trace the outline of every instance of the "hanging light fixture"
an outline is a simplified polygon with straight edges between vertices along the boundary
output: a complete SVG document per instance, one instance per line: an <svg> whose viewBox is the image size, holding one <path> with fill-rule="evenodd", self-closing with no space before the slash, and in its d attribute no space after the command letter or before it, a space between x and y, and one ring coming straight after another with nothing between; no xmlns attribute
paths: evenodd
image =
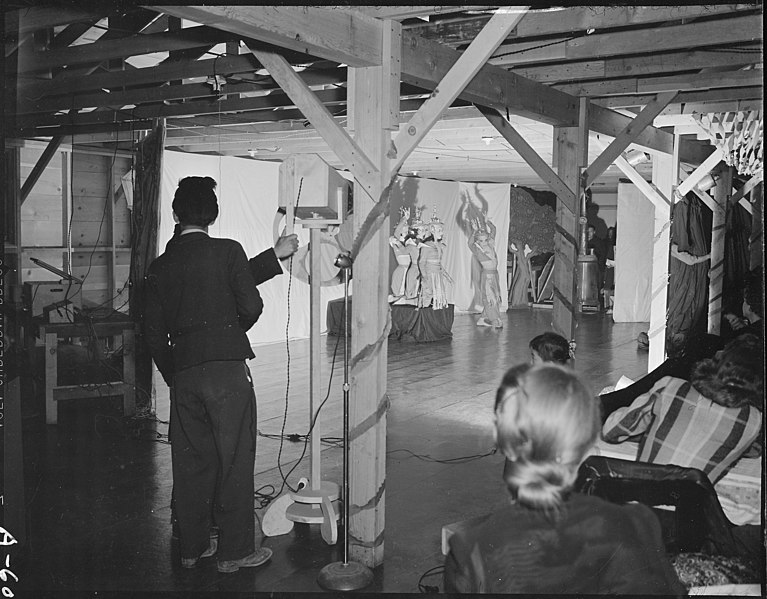
<svg viewBox="0 0 767 599"><path fill-rule="evenodd" d="M704 192L709 190L716 186L717 182L717 177L711 174L708 174L700 180L696 186L697 190Z"/></svg>
<svg viewBox="0 0 767 599"><path fill-rule="evenodd" d="M637 166L644 163L649 162L650 157L647 153L637 150L632 150L626 154L626 159L629 164L633 167Z"/></svg>

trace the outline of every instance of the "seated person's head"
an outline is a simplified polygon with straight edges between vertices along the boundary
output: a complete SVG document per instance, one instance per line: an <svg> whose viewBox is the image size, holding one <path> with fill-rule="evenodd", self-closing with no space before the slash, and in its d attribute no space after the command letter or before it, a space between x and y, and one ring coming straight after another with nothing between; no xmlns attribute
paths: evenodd
<svg viewBox="0 0 767 599"><path fill-rule="evenodd" d="M176 190L172 206L175 215L182 226L189 226L206 227L213 223L217 217L219 211L217 197L215 193L216 181L210 177L198 177L194 176L181 179Z"/></svg>
<svg viewBox="0 0 767 599"><path fill-rule="evenodd" d="M525 364L510 369L504 376L496 395L495 416L497 445L509 462L504 473L506 483L512 495L519 503L538 509L556 509L575 481L580 464L595 442L601 427L598 401L574 372L561 366L551 364L531 366Z"/></svg>
<svg viewBox="0 0 767 599"><path fill-rule="evenodd" d="M764 396L763 351L763 342L756 335L744 334L729 342L714 358L702 360L695 365L691 374L690 381L694 388L707 398L716 403L728 407L740 408L749 404L761 409Z"/></svg>
<svg viewBox="0 0 767 599"><path fill-rule="evenodd" d="M564 365L567 364L570 358L570 347L568 341L558 334L552 332L548 332L537 336L530 341L529 346L531 353L531 364L536 365L544 363L555 363Z"/></svg>

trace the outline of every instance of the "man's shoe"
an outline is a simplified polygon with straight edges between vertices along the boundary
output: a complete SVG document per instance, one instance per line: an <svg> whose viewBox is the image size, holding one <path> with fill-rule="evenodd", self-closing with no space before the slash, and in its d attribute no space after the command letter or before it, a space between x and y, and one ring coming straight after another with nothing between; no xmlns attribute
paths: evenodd
<svg viewBox="0 0 767 599"><path fill-rule="evenodd" d="M182 568L191 569L195 568L200 559L211 557L217 553L218 545L218 532L211 532L209 546L198 558L181 558Z"/></svg>
<svg viewBox="0 0 767 599"><path fill-rule="evenodd" d="M272 556L272 549L261 547L249 555L237 560L218 560L218 572L225 573L230 573L237 572L240 568L257 567L267 562Z"/></svg>

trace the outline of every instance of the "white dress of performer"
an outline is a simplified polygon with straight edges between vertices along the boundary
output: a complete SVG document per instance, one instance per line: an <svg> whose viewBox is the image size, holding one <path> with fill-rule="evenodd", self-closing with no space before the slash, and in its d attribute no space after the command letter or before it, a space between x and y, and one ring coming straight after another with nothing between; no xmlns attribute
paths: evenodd
<svg viewBox="0 0 767 599"><path fill-rule="evenodd" d="M391 294L389 297L389 303L396 302L404 297L406 292L406 275L412 261L411 253L405 244L408 232L408 222L410 215L410 208L401 208L401 218L394 230L393 234L389 239L389 243L395 255L397 265L392 274L391 283Z"/></svg>
<svg viewBox="0 0 767 599"><path fill-rule="evenodd" d="M448 285L453 282L449 275L444 269L443 262L446 246L443 240L444 234L444 225L435 215L429 226L428 235L421 243L421 250L419 258L419 268L421 272L421 286L418 305L420 308L445 309L448 305Z"/></svg>
<svg viewBox="0 0 767 599"><path fill-rule="evenodd" d="M484 221L484 226L477 220L471 221L472 233L469 239L469 247L473 254L480 264L481 270L480 288L483 305L483 311L477 322L477 326L491 326L498 329L503 327L500 310L501 298L497 255L495 251L495 226L488 220Z"/></svg>

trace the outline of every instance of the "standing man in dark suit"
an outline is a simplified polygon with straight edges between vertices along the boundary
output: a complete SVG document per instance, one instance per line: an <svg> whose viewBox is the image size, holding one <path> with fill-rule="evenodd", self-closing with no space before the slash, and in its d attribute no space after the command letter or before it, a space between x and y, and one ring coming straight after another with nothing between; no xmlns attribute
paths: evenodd
<svg viewBox="0 0 767 599"><path fill-rule="evenodd" d="M182 565L191 569L201 559L217 552L208 539L213 517L219 529L218 568L219 572L234 572L243 567L256 567L268 561L272 553L268 548L255 549L255 521L253 508L256 431L255 395L245 360L254 358L246 332L259 318L263 305L244 251L235 240L210 238L206 230L219 214L214 180L209 177L188 177L181 180L174 196L173 211L181 227L180 234L150 266L147 281L146 331L149 348L161 374L175 392L171 407L171 428L174 488Z"/></svg>

